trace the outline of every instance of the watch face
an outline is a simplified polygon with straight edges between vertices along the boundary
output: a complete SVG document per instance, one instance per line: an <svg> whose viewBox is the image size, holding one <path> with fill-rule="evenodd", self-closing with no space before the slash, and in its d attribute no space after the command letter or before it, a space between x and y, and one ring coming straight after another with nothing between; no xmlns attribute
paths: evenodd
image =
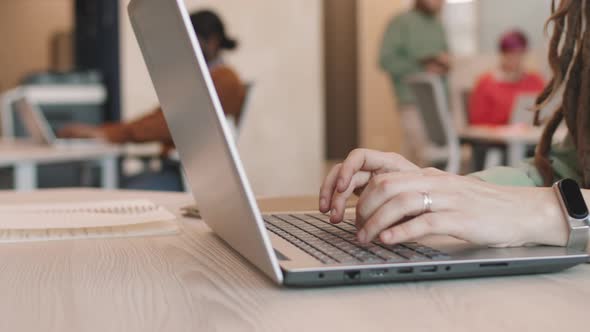
<svg viewBox="0 0 590 332"><path fill-rule="evenodd" d="M572 218L579 219L583 219L588 217L589 212L580 189L580 188L576 182L570 179L566 179L559 183L559 189L564 199L565 203L568 213Z"/></svg>

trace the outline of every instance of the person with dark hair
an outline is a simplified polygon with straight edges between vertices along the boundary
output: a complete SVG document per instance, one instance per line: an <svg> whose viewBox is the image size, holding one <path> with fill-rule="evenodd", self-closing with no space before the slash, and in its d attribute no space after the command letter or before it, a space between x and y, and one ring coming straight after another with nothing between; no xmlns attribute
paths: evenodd
<svg viewBox="0 0 590 332"><path fill-rule="evenodd" d="M500 53L500 65L498 69L481 76L470 98L469 107L469 123L475 125L505 125L509 123L510 119L517 97L524 94L536 94L542 91L545 84L543 79L539 74L526 71L524 63L528 48L528 39L522 31L514 30L505 33L501 38L498 46Z"/></svg>
<svg viewBox="0 0 590 332"><path fill-rule="evenodd" d="M226 50L234 50L237 46L237 41L227 36L224 25L218 15L207 9L190 14L190 18L207 62L213 82L215 86L225 113L239 119L245 96L245 87L234 70L223 62L222 52ZM125 123L111 123L100 127L96 127L80 124L73 124L61 129L59 135L66 138L95 138L104 139L112 143L143 142L163 142L166 151L173 147L173 141L165 121L162 110L158 107L156 110L136 120Z"/></svg>
<svg viewBox="0 0 590 332"><path fill-rule="evenodd" d="M240 115L246 92L245 86L233 69L224 63L222 53L226 50L234 50L237 46L237 41L228 37L223 23L217 14L207 9L190 14L191 21L207 62L212 80L225 113L232 116L237 120ZM130 143L159 142L163 144L162 154L165 155L175 146L165 120L162 110L159 106L156 110L138 119L125 123L111 123L98 127L81 124L73 124L61 129L59 133L59 137L72 138L91 138L102 139L114 143ZM133 177L125 181L122 185L126 189L147 190L182 191L183 186L181 173L177 163L163 159L162 170Z"/></svg>
<svg viewBox="0 0 590 332"><path fill-rule="evenodd" d="M326 178L320 190L319 206L322 212L330 212L333 224L343 222L347 199L355 193L360 195L356 208L356 221L359 242L366 243L377 238L387 245L412 241L428 235L448 235L477 244L494 247L512 247L530 245L560 246L581 250L588 250L590 219L586 202L590 202L590 60L590 0L560 0L548 22L554 27L549 50L549 61L554 75L537 100L537 109L541 109L556 97L561 103L548 122L536 151L534 160L516 168L498 167L467 176L460 176L433 169L422 169L397 154L362 149L353 151L343 163L334 167ZM569 134L565 141L552 145L553 136L561 122L566 123ZM559 181L554 189L550 187L555 181Z"/></svg>
<svg viewBox="0 0 590 332"><path fill-rule="evenodd" d="M422 120L416 107L414 97L406 82L408 78L421 72L427 72L437 75L446 76L451 66L447 41L444 28L438 16L444 4L444 0L416 0L414 8L393 18L384 34L380 54L380 66L390 77L394 87L404 141L403 146L403 152L411 160L418 163L422 162L422 154L425 148L429 144Z"/></svg>

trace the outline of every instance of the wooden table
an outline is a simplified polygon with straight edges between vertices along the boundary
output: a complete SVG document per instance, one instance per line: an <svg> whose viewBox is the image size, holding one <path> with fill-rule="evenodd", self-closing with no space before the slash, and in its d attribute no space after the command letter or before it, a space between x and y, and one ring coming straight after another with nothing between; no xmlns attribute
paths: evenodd
<svg viewBox="0 0 590 332"><path fill-rule="evenodd" d="M527 147L537 145L543 133L543 128L524 125L508 125L506 126L469 126L461 130L460 135L461 140L474 145L481 144L493 144L504 145L507 147L508 165L514 167L519 165L526 156ZM556 133L555 140L563 140L567 134L567 128L560 128Z"/></svg>
<svg viewBox="0 0 590 332"><path fill-rule="evenodd" d="M0 331L123 331L127 332L168 331L404 331L584 331L589 328L588 305L590 297L590 265L580 266L559 274L460 280L314 289L286 289L277 286L219 240L202 221L179 218L183 231L178 236L0 245ZM78 201L92 199L147 198L164 205L176 213L180 207L192 203L189 195L181 194L88 190L59 190L27 193L0 192L1 203ZM315 207L315 199L298 199L295 204L304 209ZM273 200L265 200L264 207L271 209ZM285 201L275 200L278 208Z"/></svg>
<svg viewBox="0 0 590 332"><path fill-rule="evenodd" d="M101 174L102 187L108 189L116 189L118 185L118 170L117 159L121 152L121 148L114 145L90 144L66 146L44 146L20 140L12 140L4 139L0 141L0 167L14 167L15 189L19 191L28 191L37 189L37 170L39 165L46 165L67 162L94 161L100 166Z"/></svg>

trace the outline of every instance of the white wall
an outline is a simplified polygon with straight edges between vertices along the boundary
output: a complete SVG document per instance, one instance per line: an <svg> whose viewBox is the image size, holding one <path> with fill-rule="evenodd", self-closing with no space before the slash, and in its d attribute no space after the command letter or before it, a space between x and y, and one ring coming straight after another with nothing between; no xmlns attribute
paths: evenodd
<svg viewBox="0 0 590 332"><path fill-rule="evenodd" d="M240 41L240 48L225 59L237 70L244 80L255 82L255 89L246 123L239 144L241 155L256 195L316 194L322 176L324 148L323 121L322 9L321 0L186 0L190 12L200 8L210 8L219 12L227 24L228 32ZM123 114L126 119L134 118L157 105L157 99L126 15L126 10L122 10L122 50ZM121 0L123 7L129 1Z"/></svg>
<svg viewBox="0 0 590 332"><path fill-rule="evenodd" d="M530 39L531 49L540 50L545 50L547 38L544 33L544 25L550 14L551 0L479 0L477 4L478 9L479 27L479 47L481 52L486 53L496 52L499 37L506 31L512 29L517 28L525 32Z"/></svg>

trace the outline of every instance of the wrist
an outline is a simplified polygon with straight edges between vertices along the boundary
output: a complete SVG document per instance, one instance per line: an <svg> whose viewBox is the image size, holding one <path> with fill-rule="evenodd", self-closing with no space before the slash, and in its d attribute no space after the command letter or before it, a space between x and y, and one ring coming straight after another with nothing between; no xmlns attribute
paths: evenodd
<svg viewBox="0 0 590 332"><path fill-rule="evenodd" d="M561 207L558 198L555 193L551 188L538 189L538 195L535 200L538 203L535 209L538 211L537 216L530 226L533 228L529 234L533 234L529 240L533 244L559 246L566 246L568 241L569 229L567 224L567 220Z"/></svg>

